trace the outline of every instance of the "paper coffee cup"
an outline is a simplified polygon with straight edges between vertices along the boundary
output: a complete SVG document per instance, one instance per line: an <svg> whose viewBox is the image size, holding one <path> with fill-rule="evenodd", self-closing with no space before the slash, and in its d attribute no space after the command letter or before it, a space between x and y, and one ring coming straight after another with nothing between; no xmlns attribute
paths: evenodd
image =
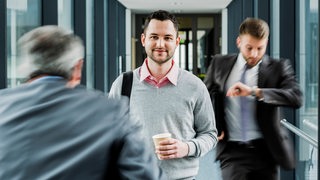
<svg viewBox="0 0 320 180"><path fill-rule="evenodd" d="M157 134L153 136L152 136L155 148L157 146L159 146L159 142L164 140L172 138L171 137L171 133L160 133L162 134ZM157 154L158 158L159 159L160 159L159 154Z"/></svg>

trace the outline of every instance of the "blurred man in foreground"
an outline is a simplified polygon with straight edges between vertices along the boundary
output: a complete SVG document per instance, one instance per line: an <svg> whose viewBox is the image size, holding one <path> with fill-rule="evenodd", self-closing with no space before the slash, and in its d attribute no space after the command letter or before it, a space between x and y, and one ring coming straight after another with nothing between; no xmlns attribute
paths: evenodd
<svg viewBox="0 0 320 180"><path fill-rule="evenodd" d="M1 90L0 95L0 179L104 179L108 178L121 179L162 179L162 174L157 166L146 141L141 135L141 129L139 124L128 117L128 102L124 100L108 100L101 92L87 90L84 86L80 86L81 73L84 54L84 48L80 38L69 32L56 26L44 26L31 31L23 36L18 42L19 58L22 64L19 72L24 74L27 82L19 87Z"/></svg>

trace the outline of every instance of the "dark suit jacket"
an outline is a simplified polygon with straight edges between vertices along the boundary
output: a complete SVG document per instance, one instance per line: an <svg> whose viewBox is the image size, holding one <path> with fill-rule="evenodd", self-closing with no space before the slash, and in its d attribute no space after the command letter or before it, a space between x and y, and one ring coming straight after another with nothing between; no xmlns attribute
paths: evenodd
<svg viewBox="0 0 320 180"><path fill-rule="evenodd" d="M280 117L279 106L285 106L295 108L299 108L302 103L302 94L295 78L294 72L288 59L283 59L277 60L265 55L260 65L258 75L258 87L263 89L264 101L257 101L257 107L256 115L257 123L263 134L268 147L276 162L286 169L292 169L295 167L294 148L287 132L280 124ZM223 56L219 55L214 56L208 70L207 75L204 81L210 93L215 111L218 132L225 131L225 138L217 144L217 160L223 151L228 140L228 130L225 123L225 118L224 103L226 95L225 85L229 75L237 59L237 54Z"/></svg>
<svg viewBox="0 0 320 180"><path fill-rule="evenodd" d="M68 180L75 179L79 180L108 179L161 179L161 172L158 167L152 151L148 147L147 140L141 136L141 127L137 122L129 119L128 99L121 101L108 99L101 93L86 90L82 85L73 89L66 88L64 79L59 81L39 82L29 83L13 89L0 90L0 179L64 179Z"/></svg>

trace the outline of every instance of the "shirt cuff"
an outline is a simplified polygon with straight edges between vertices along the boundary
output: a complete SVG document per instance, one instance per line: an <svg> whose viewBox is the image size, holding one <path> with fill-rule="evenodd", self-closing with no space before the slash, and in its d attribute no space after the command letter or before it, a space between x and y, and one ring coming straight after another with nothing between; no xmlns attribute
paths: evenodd
<svg viewBox="0 0 320 180"><path fill-rule="evenodd" d="M194 142L190 141L186 142L189 148L188 157L193 156L195 156L196 152L196 146Z"/></svg>

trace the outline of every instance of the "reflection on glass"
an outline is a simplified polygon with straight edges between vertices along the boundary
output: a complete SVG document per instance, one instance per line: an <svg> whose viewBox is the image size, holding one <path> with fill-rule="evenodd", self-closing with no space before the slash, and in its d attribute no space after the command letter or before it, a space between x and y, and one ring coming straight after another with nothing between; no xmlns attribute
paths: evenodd
<svg viewBox="0 0 320 180"><path fill-rule="evenodd" d="M22 83L23 79L19 76L17 68L19 63L17 59L17 51L16 47L18 39L25 33L36 27L40 26L41 18L40 20L41 14L41 7L40 0L7 0L7 26L6 24L7 31L7 45L6 43L7 51L7 87L13 87L21 83Z"/></svg>

